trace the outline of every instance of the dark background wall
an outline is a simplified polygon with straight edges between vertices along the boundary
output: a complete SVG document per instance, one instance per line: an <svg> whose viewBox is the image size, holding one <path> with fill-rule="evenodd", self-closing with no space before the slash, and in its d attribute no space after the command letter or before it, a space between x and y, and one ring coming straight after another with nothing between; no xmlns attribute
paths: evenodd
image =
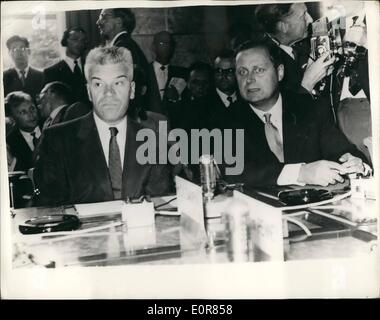
<svg viewBox="0 0 380 320"><path fill-rule="evenodd" d="M172 32L177 43L177 47L172 63L183 66L189 66L193 61L200 60L207 62L211 62L218 53L225 47L229 47L231 39L238 33L244 33L247 28L250 33L259 32L259 27L254 18L254 13L255 5L242 5L238 6L201 6L166 8L132 8L136 18L136 28L133 33L133 38L138 42L145 53L149 61L154 59L150 48L154 33L164 30ZM83 10L81 11L70 11L66 12L66 19L67 27L79 26L85 29L88 35L90 48L94 47L102 43L95 23L98 18L100 10ZM319 7L318 3L307 3L310 14L315 18L319 17Z"/></svg>

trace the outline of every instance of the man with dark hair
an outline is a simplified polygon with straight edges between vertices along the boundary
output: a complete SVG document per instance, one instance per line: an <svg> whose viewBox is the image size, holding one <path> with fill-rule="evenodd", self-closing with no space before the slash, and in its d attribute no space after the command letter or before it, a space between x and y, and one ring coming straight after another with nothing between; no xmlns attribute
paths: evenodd
<svg viewBox="0 0 380 320"><path fill-rule="evenodd" d="M183 93L182 98L180 101L174 103L168 104L169 118L173 128L182 128L186 130L195 129L208 128L209 111L210 107L213 84L213 71L211 66L204 62L200 61L195 61L189 68L189 77L186 88Z"/></svg>
<svg viewBox="0 0 380 320"><path fill-rule="evenodd" d="M39 106L41 115L44 120L43 130L53 125L64 121L67 110L73 101L73 96L71 88L66 84L62 82L55 81L47 84L40 93L39 98Z"/></svg>
<svg viewBox="0 0 380 320"><path fill-rule="evenodd" d="M344 175L352 173L364 173L370 168L362 162L363 156L344 136L325 113L316 108L311 97L284 91L280 91L279 85L284 77L285 71L284 66L279 58L279 48L272 43L264 42L251 42L241 46L236 57L236 70L237 80L241 96L246 101L239 104L236 109L237 118L240 122L239 126L245 130L245 168L242 177L231 177L250 186L301 184L313 184L325 186L344 181Z"/></svg>
<svg viewBox="0 0 380 320"><path fill-rule="evenodd" d="M214 75L215 87L212 100L209 121L212 128L225 128L231 126L231 113L235 104L239 97L237 90L237 86L235 72L235 62L234 51L226 49L221 52L214 60Z"/></svg>
<svg viewBox="0 0 380 320"><path fill-rule="evenodd" d="M300 93L314 93L314 86L327 75L330 66L334 63L335 59L329 57L330 52L327 52L315 61L309 61L310 45L307 41L309 25L314 21L308 12L305 4L297 2L292 4L263 4L257 6L255 13L257 20L262 26L268 37L281 49L281 53L285 69L285 74L281 86L285 89Z"/></svg>
<svg viewBox="0 0 380 320"><path fill-rule="evenodd" d="M36 185L40 189L39 203L45 205L54 205L105 201L139 197L144 194L153 196L167 194L170 190L171 184L169 168L164 165L148 163L140 164L136 158L137 149L144 143L136 139L137 132L143 127L127 115L130 99L134 99L135 87L133 79L133 63L131 54L127 49L114 46L96 48L90 51L86 59L85 73L88 84L89 96L93 104L93 112L80 118L51 127L44 131L39 150L39 155L34 174Z"/></svg>
<svg viewBox="0 0 380 320"><path fill-rule="evenodd" d="M182 67L171 65L170 62L173 56L175 48L175 42L172 34L166 31L162 31L155 34L153 38L152 49L155 56L155 60L149 64L148 75L148 99L147 106L149 110L167 115L166 103L168 99L174 101L179 99L183 89L185 88L188 75L187 69Z"/></svg>
<svg viewBox="0 0 380 320"><path fill-rule="evenodd" d="M42 72L29 66L29 58L31 51L29 42L27 38L16 35L8 39L6 43L10 55L14 63L15 67L4 71L3 77L4 89L4 94L5 96L14 91L22 91L29 94L32 98L34 100L36 96L40 91L44 85L44 76Z"/></svg>
<svg viewBox="0 0 380 320"><path fill-rule="evenodd" d="M80 101L84 103L89 103L86 86L86 81L84 75L84 56L87 44L86 33L82 28L70 28L65 31L61 40L61 45L66 48L65 50L65 54L62 60L44 70L46 83L57 81L65 83L71 87L72 91L72 97L74 101Z"/></svg>
<svg viewBox="0 0 380 320"><path fill-rule="evenodd" d="M33 153L40 137L41 131L38 125L39 120L37 110L30 95L20 91L16 91L8 94L5 99L5 106L7 113L12 119L14 121L14 125L7 135L6 140L9 153L16 159L15 165L12 169L12 171L26 171L33 166Z"/></svg>
<svg viewBox="0 0 380 320"><path fill-rule="evenodd" d="M104 9L102 10L96 23L99 29L101 36L104 37L108 46L112 46L123 47L127 49L131 52L134 65L138 65L142 69L146 76L148 73L148 62L143 52L137 43L132 39L131 35L136 25L135 15L130 8L114 8L112 9Z"/></svg>

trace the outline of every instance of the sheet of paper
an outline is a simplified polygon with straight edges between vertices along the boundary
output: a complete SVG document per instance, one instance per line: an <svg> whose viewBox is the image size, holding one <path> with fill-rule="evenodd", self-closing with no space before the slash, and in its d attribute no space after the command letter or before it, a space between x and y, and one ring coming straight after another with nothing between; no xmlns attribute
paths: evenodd
<svg viewBox="0 0 380 320"><path fill-rule="evenodd" d="M96 203L76 204L75 207L79 217L88 217L101 215L112 214L117 214L117 213L121 214L124 201L120 200L103 202Z"/></svg>

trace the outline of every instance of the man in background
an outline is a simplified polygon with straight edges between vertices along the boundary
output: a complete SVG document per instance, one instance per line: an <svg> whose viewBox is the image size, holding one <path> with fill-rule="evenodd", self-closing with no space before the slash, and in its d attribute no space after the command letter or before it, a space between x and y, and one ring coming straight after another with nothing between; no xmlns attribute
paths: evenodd
<svg viewBox="0 0 380 320"><path fill-rule="evenodd" d="M6 43L11 58L14 63L14 67L9 69L5 70L3 75L4 93L5 96L14 91L22 91L30 95L35 103L36 95L40 92L45 82L43 73L40 71L35 69L29 65L29 57L31 53L30 44L27 38L16 35L8 39Z"/></svg>
<svg viewBox="0 0 380 320"><path fill-rule="evenodd" d="M34 166L34 151L41 135L41 130L38 124L39 120L37 109L34 104L32 97L28 94L20 91L16 91L8 94L5 99L5 107L7 112L14 122L14 125L7 135L6 140L8 150L13 159L13 164L9 171L26 171Z"/></svg>
<svg viewBox="0 0 380 320"><path fill-rule="evenodd" d="M114 8L112 9L104 9L102 10L96 23L101 35L106 41L106 46L112 46L123 47L127 49L131 52L134 65L136 65L140 67L144 73L145 78L148 73L148 62L143 52L137 43L131 37L132 33L136 26L136 21L135 16L131 9L127 8Z"/></svg>
<svg viewBox="0 0 380 320"><path fill-rule="evenodd" d="M76 27L67 29L63 34L61 41L61 45L65 48L65 54L62 60L44 70L46 83L57 81L65 83L72 88L72 97L74 101L80 101L85 103L89 103L86 86L86 81L84 75L84 62L85 64L84 56L87 43L85 30Z"/></svg>
<svg viewBox="0 0 380 320"><path fill-rule="evenodd" d="M172 65L170 63L174 53L176 44L172 35L172 34L166 31L162 31L155 34L153 39L152 48L155 56L155 60L149 64L148 75L148 99L147 106L150 111L167 114L166 103L168 99L172 101L179 100L183 90L186 86L186 81L188 77L188 72L186 68Z"/></svg>
<svg viewBox="0 0 380 320"><path fill-rule="evenodd" d="M215 89L212 101L209 122L210 120L210 127L215 128L226 128L230 127L232 118L232 110L239 97L237 90L237 86L235 72L235 63L234 52L231 50L224 50L215 58L214 65L214 73Z"/></svg>

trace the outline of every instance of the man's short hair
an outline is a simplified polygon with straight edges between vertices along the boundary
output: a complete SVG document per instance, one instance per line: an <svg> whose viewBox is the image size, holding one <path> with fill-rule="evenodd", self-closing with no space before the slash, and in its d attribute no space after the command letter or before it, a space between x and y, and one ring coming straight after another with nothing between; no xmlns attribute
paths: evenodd
<svg viewBox="0 0 380 320"><path fill-rule="evenodd" d="M70 33L74 31L76 32L80 32L85 33L84 29L83 29L79 27L73 27L66 29L63 34L61 41L61 45L64 47L68 46L67 45L67 41L70 36Z"/></svg>
<svg viewBox="0 0 380 320"><path fill-rule="evenodd" d="M221 59L231 59L233 60L235 56L235 52L231 49L230 49L226 48L228 49L223 49L215 58L214 63L218 58Z"/></svg>
<svg viewBox="0 0 380 320"><path fill-rule="evenodd" d="M133 62L131 53L127 48L121 47L111 46L113 47L98 47L91 50L88 55L86 59L85 70L85 76L87 81L90 82L90 72L93 67L97 65L119 64L124 64L127 68L129 72L131 81L133 78Z"/></svg>
<svg viewBox="0 0 380 320"><path fill-rule="evenodd" d="M202 61L197 61L193 63L192 63L189 68L189 75L190 75L192 71L199 71L207 73L210 78L211 78L213 74L213 70L211 66L209 64Z"/></svg>
<svg viewBox="0 0 380 320"><path fill-rule="evenodd" d="M266 4L258 5L255 10L255 15L258 22L263 27L265 31L272 34L276 32L276 24L284 17L289 14L291 9L292 3L287 4Z"/></svg>
<svg viewBox="0 0 380 320"><path fill-rule="evenodd" d="M11 47L11 45L15 42L23 42L26 48L29 48L30 45L28 40L27 38L16 35L15 35L11 37L6 41L6 45L9 51Z"/></svg>
<svg viewBox="0 0 380 320"><path fill-rule="evenodd" d="M113 16L121 19L123 23L123 29L127 31L130 35L132 33L135 28L136 24L136 21L135 16L131 9L127 8L114 8L113 11Z"/></svg>
<svg viewBox="0 0 380 320"><path fill-rule="evenodd" d="M11 116L12 112L12 110L19 106L20 105L25 102L31 102L33 103L32 97L28 94L22 91L16 91L9 93L5 98L4 103L5 101L5 110L6 116Z"/></svg>
<svg viewBox="0 0 380 320"><path fill-rule="evenodd" d="M70 104L73 102L73 92L71 88L68 84L58 81L53 81L55 82L51 82L46 85L47 91L53 94L65 103Z"/></svg>
<svg viewBox="0 0 380 320"><path fill-rule="evenodd" d="M280 48L267 38L264 38L259 40L253 41L254 40L247 41L242 44L238 47L236 52L236 56L241 52L247 50L255 48L262 48L266 49L269 55L270 59L273 63L275 67L277 67L281 64L283 64L283 62Z"/></svg>

